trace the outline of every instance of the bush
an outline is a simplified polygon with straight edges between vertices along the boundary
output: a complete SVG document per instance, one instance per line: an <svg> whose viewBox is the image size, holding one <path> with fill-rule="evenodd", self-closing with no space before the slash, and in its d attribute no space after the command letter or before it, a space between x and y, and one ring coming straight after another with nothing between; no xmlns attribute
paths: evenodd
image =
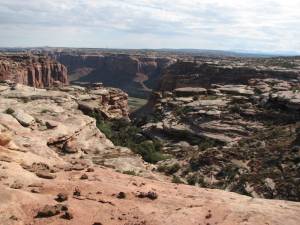
<svg viewBox="0 0 300 225"><path fill-rule="evenodd" d="M172 179L172 183L178 183L176 184L184 183L178 176L173 176Z"/></svg>
<svg viewBox="0 0 300 225"><path fill-rule="evenodd" d="M151 141L145 141L141 143L136 145L136 147L132 149L137 153L140 154L145 161L151 163L157 163L157 162L162 160L166 158L164 156L160 151L160 149L159 144L156 144Z"/></svg>
<svg viewBox="0 0 300 225"><path fill-rule="evenodd" d="M232 113L240 113L241 112L241 108L239 104L236 104L232 105L232 107L230 109Z"/></svg>
<svg viewBox="0 0 300 225"><path fill-rule="evenodd" d="M121 173L125 174L135 176L137 175L135 171L131 170L127 171L124 171Z"/></svg>
<svg viewBox="0 0 300 225"><path fill-rule="evenodd" d="M106 137L110 139L112 136L112 130L110 125L109 124L102 121L97 122L97 125L98 129L106 135Z"/></svg>
<svg viewBox="0 0 300 225"><path fill-rule="evenodd" d="M192 107L188 107L188 106L183 107L177 106L176 108L175 106L174 113L178 116L185 116L185 115L193 110Z"/></svg>
<svg viewBox="0 0 300 225"><path fill-rule="evenodd" d="M166 175L171 175L175 173L180 169L180 165L177 163L175 163L171 165L162 165L158 167L158 171L163 172L165 172Z"/></svg>
<svg viewBox="0 0 300 225"><path fill-rule="evenodd" d="M195 185L198 181L197 175L193 174L194 175L190 175L187 177L187 181L189 185Z"/></svg>
<svg viewBox="0 0 300 225"><path fill-rule="evenodd" d="M162 144L158 141L150 141L143 137L136 138L142 132L139 128L133 125L129 122L123 119L117 120L112 120L108 121L103 119L101 115L94 113L90 115L96 119L98 129L102 132L116 145L130 148L136 153L141 155L143 159L147 162L151 163L155 163L166 158L161 152Z"/></svg>
<svg viewBox="0 0 300 225"><path fill-rule="evenodd" d="M198 146L200 150L203 150L214 147L219 145L220 144L216 141L211 139L205 138L200 142L200 144Z"/></svg>

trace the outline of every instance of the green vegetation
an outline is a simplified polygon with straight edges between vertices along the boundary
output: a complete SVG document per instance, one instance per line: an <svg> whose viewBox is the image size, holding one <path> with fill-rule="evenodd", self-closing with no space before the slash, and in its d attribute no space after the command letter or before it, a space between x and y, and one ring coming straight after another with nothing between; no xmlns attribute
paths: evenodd
<svg viewBox="0 0 300 225"><path fill-rule="evenodd" d="M160 151L161 147L161 145L159 142L155 141L156 142L150 141L144 141L138 144L132 145L131 144L131 148L137 153L141 155L146 162L152 163L156 163L166 158Z"/></svg>
<svg viewBox="0 0 300 225"><path fill-rule="evenodd" d="M198 178L197 175L193 174L191 175L190 175L185 179L187 179L187 183L190 185L194 185L198 182Z"/></svg>
<svg viewBox="0 0 300 225"><path fill-rule="evenodd" d="M158 171L160 172L164 172L167 175L171 175L175 173L180 169L180 165L177 163L175 163L171 165L161 165L158 167Z"/></svg>
<svg viewBox="0 0 300 225"><path fill-rule="evenodd" d="M189 106L181 107L179 106L174 109L174 113L179 116L184 116L188 113L192 111L194 109L191 107L187 107Z"/></svg>
<svg viewBox="0 0 300 225"><path fill-rule="evenodd" d="M140 108L146 104L147 102L147 100L146 99L131 97L128 98L128 103L130 110L130 111L134 111Z"/></svg>
<svg viewBox="0 0 300 225"><path fill-rule="evenodd" d="M240 113L241 112L241 108L239 104L235 103L237 104L232 105L230 109L231 112L234 113Z"/></svg>
<svg viewBox="0 0 300 225"><path fill-rule="evenodd" d="M135 119L135 124L139 125L137 126L142 126L147 123L156 123L162 120L163 118L162 119L162 114L160 112L156 111L156 112L145 115L144 116L137 119Z"/></svg>
<svg viewBox="0 0 300 225"><path fill-rule="evenodd" d="M147 140L144 136L140 134L141 130L137 127L133 125L129 122L125 120L114 120L106 121L98 114L93 113L92 117L96 118L97 124L98 129L102 131L114 144L120 146L127 147L134 151L135 153L140 154L145 161L151 163L155 163L166 158L161 152L161 148L162 146L160 142L156 140Z"/></svg>
<svg viewBox="0 0 300 225"><path fill-rule="evenodd" d="M135 176L137 175L135 171L130 171L132 170L128 171L124 171L121 173L125 174Z"/></svg>
<svg viewBox="0 0 300 225"><path fill-rule="evenodd" d="M201 141L199 145L198 144L199 150L206 150L206 149L218 146L219 144L218 142L212 139L205 138L202 140Z"/></svg>
<svg viewBox="0 0 300 225"><path fill-rule="evenodd" d="M173 175L172 179L172 183L180 184L181 183L185 183L177 176Z"/></svg>
<svg viewBox="0 0 300 225"><path fill-rule="evenodd" d="M197 184L201 186L201 187L205 187L207 186L205 182L203 177L200 175L195 174L191 174L187 176L186 179L188 184L191 185L195 185Z"/></svg>

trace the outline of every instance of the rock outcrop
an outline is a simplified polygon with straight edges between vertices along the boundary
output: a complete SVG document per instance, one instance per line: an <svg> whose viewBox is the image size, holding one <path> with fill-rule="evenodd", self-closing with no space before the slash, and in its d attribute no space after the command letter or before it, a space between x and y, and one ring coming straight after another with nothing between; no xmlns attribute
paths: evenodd
<svg viewBox="0 0 300 225"><path fill-rule="evenodd" d="M71 86L48 90L35 88L18 84L2 83L0 94L0 126L1 132L5 132L11 134L17 151L28 152L28 157L33 154L37 157L48 157L50 162L63 162L59 156L65 156L71 163L72 159L86 158L90 161L104 165L108 165L121 171L126 170L145 170L145 167L141 159L133 154L128 148L116 147L99 130L96 126L95 119L87 115L98 115L105 119L113 119L128 118L127 94L117 89L98 86L90 88L84 88L75 86ZM83 167L78 162L76 166Z"/></svg>
<svg viewBox="0 0 300 225"><path fill-rule="evenodd" d="M0 81L6 80L10 80L14 82L35 87L40 88L55 86L62 86L68 84L67 70L65 66L51 59L44 56L30 55L0 55Z"/></svg>
<svg viewBox="0 0 300 225"><path fill-rule="evenodd" d="M299 178L299 147L296 143L300 120L299 102L300 98L300 87L297 71L291 72L260 72L255 73L250 71L239 74L232 69L227 73L219 72L215 74L209 69L198 76L187 71L202 70L204 65L184 64L186 67L169 79L170 75L164 76L159 90L153 93L147 107L152 110L152 114L148 115L139 121L146 136L161 140L164 144L164 151L174 158L160 163L159 170L175 176L178 181L195 184L199 186L224 189L255 197L284 199L296 201L300 201ZM215 72L225 70L215 67ZM216 81L219 76L218 84L211 83Z"/></svg>

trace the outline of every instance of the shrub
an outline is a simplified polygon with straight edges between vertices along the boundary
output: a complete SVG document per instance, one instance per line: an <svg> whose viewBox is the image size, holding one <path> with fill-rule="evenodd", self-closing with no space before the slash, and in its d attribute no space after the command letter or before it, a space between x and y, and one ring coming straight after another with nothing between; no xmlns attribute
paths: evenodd
<svg viewBox="0 0 300 225"><path fill-rule="evenodd" d="M5 111L7 114L13 114L15 111L13 109L9 108Z"/></svg>
<svg viewBox="0 0 300 225"><path fill-rule="evenodd" d="M240 113L241 112L241 108L239 104L235 104L233 105L232 105L231 109L230 109L232 113Z"/></svg>
<svg viewBox="0 0 300 225"><path fill-rule="evenodd" d="M172 183L178 183L176 184L184 183L178 176L173 176L172 179Z"/></svg>
<svg viewBox="0 0 300 225"><path fill-rule="evenodd" d="M198 181L197 175L193 174L194 175L190 175L187 177L187 181L189 185L195 185Z"/></svg>
<svg viewBox="0 0 300 225"><path fill-rule="evenodd" d="M162 144L158 141L150 141L145 138L141 137L137 138L138 134L142 131L137 127L133 125L129 122L123 119L117 120L104 120L102 116L98 113L93 113L90 115L96 119L98 129L102 132L116 145L130 148L136 153L141 155L143 159L147 162L151 163L155 163L166 158L161 152Z"/></svg>
<svg viewBox="0 0 300 225"><path fill-rule="evenodd" d="M150 163L157 163L157 162L162 160L165 159L164 155L160 152L159 146L160 145L155 144L151 141L145 141L141 143L136 145L136 147L132 149L137 153L140 154L144 160Z"/></svg>
<svg viewBox="0 0 300 225"><path fill-rule="evenodd" d="M219 145L220 144L216 141L211 139L205 138L200 142L200 144L198 146L200 150L204 150L208 148L211 148Z"/></svg>
<svg viewBox="0 0 300 225"><path fill-rule="evenodd" d="M112 136L112 130L110 125L109 124L102 121L97 122L97 125L98 129L106 135L106 137L110 139Z"/></svg>
<svg viewBox="0 0 300 225"><path fill-rule="evenodd" d="M185 115L193 110L192 107L184 106L186 107L177 106L176 108L175 106L174 113L178 116L185 116Z"/></svg>
<svg viewBox="0 0 300 225"><path fill-rule="evenodd" d="M180 169L180 165L177 163L175 163L171 165L162 165L158 167L158 171L163 172L165 172L165 174L170 175L174 174L175 173Z"/></svg>
<svg viewBox="0 0 300 225"><path fill-rule="evenodd" d="M121 173L129 175L136 176L136 172L132 170L128 170L130 171L124 171Z"/></svg>

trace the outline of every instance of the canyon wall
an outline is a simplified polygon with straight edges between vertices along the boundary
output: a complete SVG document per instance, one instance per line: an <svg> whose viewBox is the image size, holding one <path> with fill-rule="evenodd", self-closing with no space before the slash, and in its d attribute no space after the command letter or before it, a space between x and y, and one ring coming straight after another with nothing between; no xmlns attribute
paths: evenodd
<svg viewBox="0 0 300 225"><path fill-rule="evenodd" d="M134 55L118 54L99 54L93 55L74 53L64 53L54 52L51 56L67 67L69 72L71 81L88 82L102 82L107 86L111 86L123 89L125 91L130 95L138 97L146 97L156 85L163 69L175 62L175 59L167 57L154 57Z"/></svg>
<svg viewBox="0 0 300 225"><path fill-rule="evenodd" d="M4 55L0 57L0 80L10 80L14 82L35 87L39 88L50 87L54 85L64 85L68 84L67 70L65 66L51 59L44 56L15 55Z"/></svg>
<svg viewBox="0 0 300 225"><path fill-rule="evenodd" d="M158 89L158 90L163 91L170 91L177 88L186 87L209 87L213 84L247 84L250 79L258 78L263 79L267 78L290 79L300 79L300 70L290 70L281 68L276 70L269 67L261 68L253 66L252 67L246 66L234 66L232 61L226 65L222 65L202 63L190 62L179 61L168 68L162 76Z"/></svg>

